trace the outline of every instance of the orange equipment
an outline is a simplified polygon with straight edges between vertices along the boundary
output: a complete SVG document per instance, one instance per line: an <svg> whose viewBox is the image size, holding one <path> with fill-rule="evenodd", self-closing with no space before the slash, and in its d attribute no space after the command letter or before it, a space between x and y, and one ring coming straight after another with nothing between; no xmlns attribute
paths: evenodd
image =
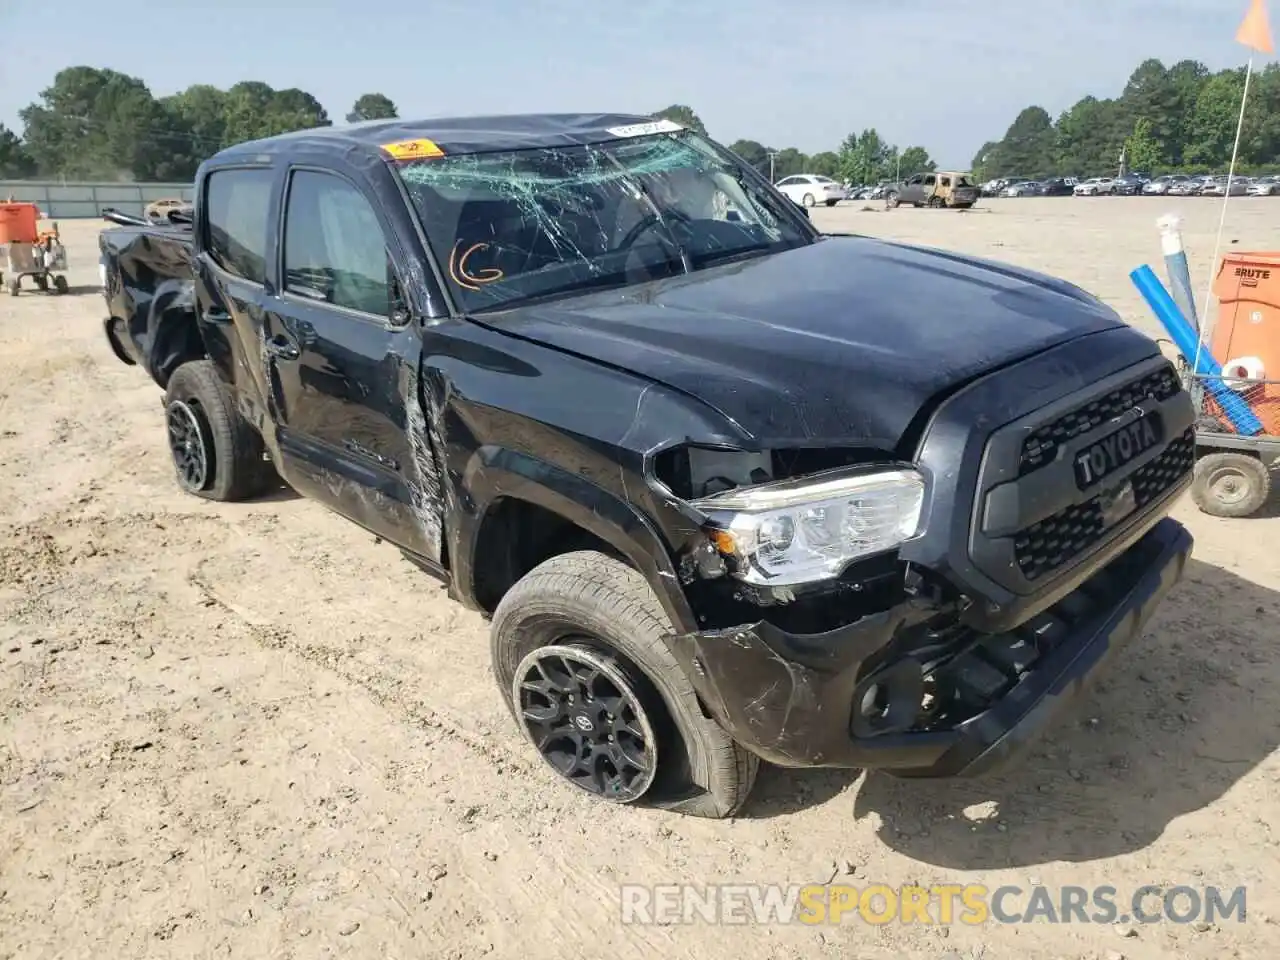
<svg viewBox="0 0 1280 960"><path fill-rule="evenodd" d="M1263 425L1266 436L1280 436L1280 252L1234 252L1223 256L1213 287L1219 305L1217 321L1214 325L1210 352L1222 365L1223 377L1248 403Z"/></svg>
<svg viewBox="0 0 1280 960"><path fill-rule="evenodd" d="M19 202L0 202L0 246L12 243L36 243L38 239L39 210L35 204Z"/></svg>
<svg viewBox="0 0 1280 960"><path fill-rule="evenodd" d="M21 278L32 276L38 289L48 292L51 281L54 293L62 294L68 291L67 277L60 272L66 269L65 247L61 243L57 224L53 222L48 229L40 229L40 211L34 203L9 201L0 203L0 283L4 283L9 293L14 296L19 295Z"/></svg>

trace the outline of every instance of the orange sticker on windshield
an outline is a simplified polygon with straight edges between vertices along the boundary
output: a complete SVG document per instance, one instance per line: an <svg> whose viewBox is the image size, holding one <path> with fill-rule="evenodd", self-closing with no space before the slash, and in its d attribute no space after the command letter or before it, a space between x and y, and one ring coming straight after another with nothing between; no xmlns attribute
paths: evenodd
<svg viewBox="0 0 1280 960"><path fill-rule="evenodd" d="M419 159L444 157L444 152L434 141L427 139L415 139L383 144L380 148L393 159L400 161L407 161Z"/></svg>

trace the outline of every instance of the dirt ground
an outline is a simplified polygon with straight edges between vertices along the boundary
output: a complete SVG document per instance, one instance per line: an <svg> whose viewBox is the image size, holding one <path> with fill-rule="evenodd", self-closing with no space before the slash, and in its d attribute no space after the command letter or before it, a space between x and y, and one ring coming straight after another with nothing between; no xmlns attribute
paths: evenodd
<svg viewBox="0 0 1280 960"><path fill-rule="evenodd" d="M1280 630L1280 511L1238 522L1208 518L1184 501L1175 511L1198 538L1189 576L1105 681L1019 768L995 780L920 784L849 772L764 770L750 805L735 821L711 822L591 802L545 773L507 717L489 675L486 623L446 600L440 587L357 527L291 494L242 505L213 505L180 494L170 475L158 389L112 356L101 334L94 223L67 223L73 296L0 299L0 958L564 957L849 958L1275 957L1280 951ZM1109 925L933 926L623 926L617 893L620 883L825 882L838 874L853 882L1116 886L1122 897L1143 884L1248 885L1249 922L1202 930L1166 923L1121 932ZM1209 200L994 200L971 212L863 209L860 203L814 212L819 225L956 249L1045 269L1097 292L1143 329L1154 330L1126 276L1134 265L1159 262L1156 216L1182 210L1197 284L1203 281L1219 207ZM1227 241L1236 249L1277 247L1280 200L1233 199Z"/></svg>

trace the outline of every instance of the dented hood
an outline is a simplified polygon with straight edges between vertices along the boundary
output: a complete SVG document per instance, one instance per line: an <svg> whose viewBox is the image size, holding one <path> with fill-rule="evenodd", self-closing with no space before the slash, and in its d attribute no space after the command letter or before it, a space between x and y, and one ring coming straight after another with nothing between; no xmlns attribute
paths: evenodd
<svg viewBox="0 0 1280 960"><path fill-rule="evenodd" d="M778 254L633 287L515 309L494 320L506 332L621 368L692 395L720 411L763 445L864 444L890 450L897 446L916 414L935 396L985 372L1074 338L1124 325L1114 311L1071 284L1002 264L856 237L827 237L813 244Z"/></svg>

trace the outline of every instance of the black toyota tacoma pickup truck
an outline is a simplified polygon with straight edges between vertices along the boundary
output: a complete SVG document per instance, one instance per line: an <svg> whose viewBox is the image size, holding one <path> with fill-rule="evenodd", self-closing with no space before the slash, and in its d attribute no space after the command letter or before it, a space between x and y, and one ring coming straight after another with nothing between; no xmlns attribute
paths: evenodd
<svg viewBox="0 0 1280 960"><path fill-rule="evenodd" d="M1156 345L1079 287L1011 266L857 236L826 236L745 162L704 137L666 121L623 115L547 115L365 124L303 132L227 148L200 167L190 223L110 228L101 233L107 338L121 361L142 366L163 390L168 443L181 487L210 500L250 499L277 479L369 529L491 619L492 663L500 691L531 744L563 778L609 801L643 801L700 816L728 816L747 798L760 758L780 765L878 768L907 777L973 775L1003 764L1137 634L1184 570L1192 539L1167 513L1193 476L1192 405Z"/></svg>

